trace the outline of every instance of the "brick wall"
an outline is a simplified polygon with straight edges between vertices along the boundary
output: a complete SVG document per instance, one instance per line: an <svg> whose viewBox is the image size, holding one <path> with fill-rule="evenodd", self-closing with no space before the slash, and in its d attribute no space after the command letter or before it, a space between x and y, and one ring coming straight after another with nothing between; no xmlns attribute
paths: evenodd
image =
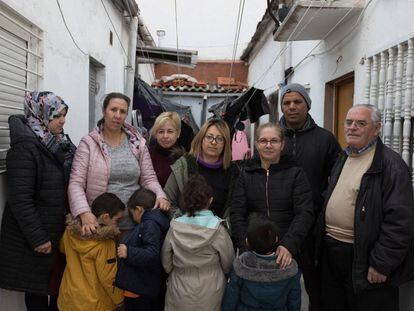
<svg viewBox="0 0 414 311"><path fill-rule="evenodd" d="M217 83L217 77L229 77L231 62L229 61L198 61L198 62L195 68L180 67L180 73L189 75L195 78L200 82L213 83ZM236 61L233 66L232 77L238 82L247 83L248 67L243 61ZM177 65L163 64L155 64L155 73L156 79L160 79L163 76L169 76L173 74L177 74Z"/></svg>

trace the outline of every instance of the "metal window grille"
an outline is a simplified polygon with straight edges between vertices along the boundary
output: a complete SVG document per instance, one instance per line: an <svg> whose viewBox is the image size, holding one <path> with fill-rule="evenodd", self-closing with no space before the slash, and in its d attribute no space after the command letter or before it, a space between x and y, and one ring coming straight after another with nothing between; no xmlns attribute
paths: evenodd
<svg viewBox="0 0 414 311"><path fill-rule="evenodd" d="M23 100L25 92L37 88L38 81L41 76L38 69L42 58L40 53L38 52L40 44L40 36L35 33L41 33L35 27L28 24L16 14L6 8L0 7L0 172L5 172L5 159L10 143L8 121L9 116L15 114L21 114L23 111Z"/></svg>

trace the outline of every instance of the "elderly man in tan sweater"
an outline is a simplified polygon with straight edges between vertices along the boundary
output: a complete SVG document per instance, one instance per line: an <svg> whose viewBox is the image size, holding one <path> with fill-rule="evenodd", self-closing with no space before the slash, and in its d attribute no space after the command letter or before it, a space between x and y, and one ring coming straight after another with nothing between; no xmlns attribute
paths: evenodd
<svg viewBox="0 0 414 311"><path fill-rule="evenodd" d="M326 203L318 223L319 234L317 246L322 276L322 301L326 311L376 310L393 311L399 309L399 298L398 285L412 278L414 267L414 252L411 246L414 235L414 208L413 189L408 168L399 155L384 145L379 137L381 126L381 112L373 105L355 105L348 111L344 125L345 129L345 138L348 145L333 168Z"/></svg>

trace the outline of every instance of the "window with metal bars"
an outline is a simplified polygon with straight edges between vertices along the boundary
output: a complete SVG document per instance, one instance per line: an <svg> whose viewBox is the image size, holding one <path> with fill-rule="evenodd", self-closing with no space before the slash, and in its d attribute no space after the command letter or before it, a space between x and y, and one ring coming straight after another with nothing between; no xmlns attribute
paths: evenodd
<svg viewBox="0 0 414 311"><path fill-rule="evenodd" d="M41 46L41 31L9 8L4 6L0 2L0 172L5 172L5 159L10 143L8 121L10 115L23 113L23 101L25 92L37 89L39 81L41 77L40 71L42 58L40 50Z"/></svg>

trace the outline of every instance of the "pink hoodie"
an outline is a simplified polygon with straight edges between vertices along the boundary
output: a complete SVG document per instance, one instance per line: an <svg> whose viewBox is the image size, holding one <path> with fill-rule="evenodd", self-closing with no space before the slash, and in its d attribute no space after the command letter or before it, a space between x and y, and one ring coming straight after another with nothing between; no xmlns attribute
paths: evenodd
<svg viewBox="0 0 414 311"><path fill-rule="evenodd" d="M82 138L77 149L73 162L69 184L68 192L70 208L72 215L76 217L81 214L90 211L90 207L94 199L99 195L106 192L111 170L111 162L108 151L97 127L92 132ZM125 123L124 125L135 137L135 143L130 141L129 145L133 153L139 162L141 172L139 182L140 186L145 188L155 193L157 198L160 197L167 198L161 187L154 171L150 155L145 144L145 139L130 125Z"/></svg>

